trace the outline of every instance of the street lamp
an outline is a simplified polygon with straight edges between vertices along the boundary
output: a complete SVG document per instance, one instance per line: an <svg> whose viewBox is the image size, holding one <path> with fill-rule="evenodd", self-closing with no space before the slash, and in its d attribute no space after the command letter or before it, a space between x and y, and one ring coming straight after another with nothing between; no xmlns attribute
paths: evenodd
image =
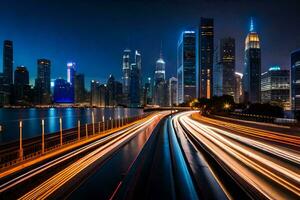
<svg viewBox="0 0 300 200"><path fill-rule="evenodd" d="M224 105L224 109L227 110L232 106L228 103L225 103Z"/></svg>

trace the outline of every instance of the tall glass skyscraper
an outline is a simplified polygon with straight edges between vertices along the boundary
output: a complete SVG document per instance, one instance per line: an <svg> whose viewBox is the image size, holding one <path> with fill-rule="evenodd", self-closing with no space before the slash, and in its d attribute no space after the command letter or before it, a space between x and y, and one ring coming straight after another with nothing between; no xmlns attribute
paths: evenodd
<svg viewBox="0 0 300 200"><path fill-rule="evenodd" d="M211 98L213 94L213 69L214 47L214 20L211 18L201 18L200 23L200 25L198 33L198 56L197 89L197 97L204 98Z"/></svg>
<svg viewBox="0 0 300 200"><path fill-rule="evenodd" d="M81 103L85 101L85 93L86 95L85 88L85 79L84 74L76 74L75 77L75 82L74 86L75 94L75 102L77 103Z"/></svg>
<svg viewBox="0 0 300 200"><path fill-rule="evenodd" d="M261 102L264 103L268 103L277 104L281 106L285 109L289 109L290 107L290 102L289 98L290 94L290 74L289 70L284 70L282 69L278 66L273 66L269 68L269 70L261 74Z"/></svg>
<svg viewBox="0 0 300 200"><path fill-rule="evenodd" d="M245 43L245 63L243 77L243 98L244 102L259 103L260 103L261 99L261 53L259 36L255 30L253 20L251 19L250 27L249 32L246 38Z"/></svg>
<svg viewBox="0 0 300 200"><path fill-rule="evenodd" d="M11 85L9 84L13 84L13 42L9 40L5 40L4 42L3 51L3 70L4 84Z"/></svg>
<svg viewBox="0 0 300 200"><path fill-rule="evenodd" d="M69 103L74 103L74 89L71 84L71 83L61 78L59 78L55 80L54 92L53 97L54 103L62 104Z"/></svg>
<svg viewBox="0 0 300 200"><path fill-rule="evenodd" d="M131 79L130 86L130 106L133 107L139 107L141 104L142 99L141 96L142 92L141 81L141 54L137 51L135 51L135 63L132 63L131 66L131 76L130 81Z"/></svg>
<svg viewBox="0 0 300 200"><path fill-rule="evenodd" d="M196 35L195 31L184 31L181 35L178 43L177 50L177 68L178 90L178 103L181 103L189 101L196 97Z"/></svg>
<svg viewBox="0 0 300 200"><path fill-rule="evenodd" d="M162 52L160 52L160 54L159 58L156 62L154 78L154 90L153 97L154 103L155 105L164 106L168 106L167 93L167 83L165 79L165 61L164 61L162 56Z"/></svg>
<svg viewBox="0 0 300 200"><path fill-rule="evenodd" d="M296 115L300 117L300 49L296 50L291 53L291 108L295 113Z"/></svg>
<svg viewBox="0 0 300 200"><path fill-rule="evenodd" d="M50 75L51 71L51 64L50 60L46 59L38 59L37 62L37 77L35 81L35 88L36 94L35 99L36 97L36 103L41 104L46 104L50 103L51 85Z"/></svg>
<svg viewBox="0 0 300 200"><path fill-rule="evenodd" d="M154 78L155 84L160 82L161 81L165 81L165 62L162 57L162 53L160 53L160 57L159 58L156 62L155 75L154 75L155 77Z"/></svg>
<svg viewBox="0 0 300 200"><path fill-rule="evenodd" d="M76 64L74 62L70 62L68 63L67 64L67 82L69 82L73 87L75 83L74 81L76 80L74 80L76 71Z"/></svg>
<svg viewBox="0 0 300 200"><path fill-rule="evenodd" d="M230 37L226 38L222 38L220 41L220 58L222 74L222 95L229 95L234 97L235 93L235 39Z"/></svg>
<svg viewBox="0 0 300 200"><path fill-rule="evenodd" d="M241 101L241 99L243 91L242 84L242 80L243 74L238 72L235 72L235 96L234 100L236 103L240 103Z"/></svg>
<svg viewBox="0 0 300 200"><path fill-rule="evenodd" d="M123 74L122 79L123 88L124 102L127 106L129 102L129 100L130 84L131 68L131 64L130 57L131 51L129 49L125 49L123 53L123 57L122 70Z"/></svg>

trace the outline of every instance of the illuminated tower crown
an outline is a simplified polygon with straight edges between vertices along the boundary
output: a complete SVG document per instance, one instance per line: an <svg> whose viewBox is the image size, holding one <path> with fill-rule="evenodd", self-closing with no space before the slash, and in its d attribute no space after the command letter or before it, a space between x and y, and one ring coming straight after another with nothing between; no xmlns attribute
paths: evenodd
<svg viewBox="0 0 300 200"><path fill-rule="evenodd" d="M259 37L256 31L255 32L255 28L253 18L251 18L249 32L246 38L245 43L245 50L249 49L250 48L255 48L259 49L260 47L260 42Z"/></svg>

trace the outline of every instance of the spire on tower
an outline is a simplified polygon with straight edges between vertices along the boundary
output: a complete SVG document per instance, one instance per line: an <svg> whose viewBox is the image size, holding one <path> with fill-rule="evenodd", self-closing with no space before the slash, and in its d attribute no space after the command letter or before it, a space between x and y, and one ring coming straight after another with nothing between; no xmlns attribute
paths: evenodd
<svg viewBox="0 0 300 200"><path fill-rule="evenodd" d="M249 31L252 32L254 32L255 31L254 26L253 18L251 16L250 23L250 27Z"/></svg>
<svg viewBox="0 0 300 200"><path fill-rule="evenodd" d="M160 53L160 57L162 60L162 40L161 40Z"/></svg>

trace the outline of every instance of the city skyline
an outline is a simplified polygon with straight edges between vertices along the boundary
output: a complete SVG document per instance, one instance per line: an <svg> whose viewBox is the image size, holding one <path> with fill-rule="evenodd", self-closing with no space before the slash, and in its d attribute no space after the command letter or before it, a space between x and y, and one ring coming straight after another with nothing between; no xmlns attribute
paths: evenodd
<svg viewBox="0 0 300 200"><path fill-rule="evenodd" d="M240 2L229 1L226 5L223 1L216 1L212 4L205 2L193 3L194 8L181 1L173 4L169 2L155 2L151 4L141 4L135 1L125 2L117 2L129 9L139 8L137 18L121 23L120 19L132 18L130 12L125 12L114 7L117 3L104 2L100 8L99 4L90 2L84 3L76 1L72 4L54 2L50 4L45 1L38 2L28 0L26 4L14 1L0 3L0 22L4 28L0 37L0 41L8 39L14 41L14 70L18 66L22 65L26 66L30 74L30 83L33 84L36 76L36 59L45 58L51 60L52 70L51 78L66 77L66 72L61 70L68 62L73 61L77 64L78 72L85 73L87 85L93 79L105 82L109 74L114 74L117 80L120 80L122 73L120 69L122 62L121 58L124 48L137 49L143 54L143 65L142 72L144 79L149 76L153 77L155 66L155 61L159 53L161 40L166 64L167 78L176 75L176 46L179 35L186 29L196 30L202 16L214 18L215 26L215 44L222 37L230 36L236 39L236 70L242 72L244 40L248 31L250 16L254 17L257 31L262 39L262 72L272 65L279 65L286 69L290 66L289 54L300 44L300 37L296 34L298 26L292 26L300 22L300 17L290 11L296 8L297 2L292 0L288 3L279 2L266 8L267 0L260 3L253 2L249 8L242 7ZM157 9L161 7L167 10L165 14L153 15L153 22L146 16L142 18L142 13L147 11L147 5L150 9ZM110 12L118 14L115 18L110 18L104 22L100 16L106 16L108 12L101 12L106 8L110 8ZM238 7L239 11L233 15L228 12L217 14L222 9L233 9ZM281 10L281 20L273 20L271 14ZM286 29L291 26L293 31L288 32L289 37L285 36L281 29ZM182 6L182 14L178 15L172 12ZM7 12L6 8L13 8L16 12L12 14ZM28 14L24 18L24 12L31 9L36 11ZM212 9L205 11L199 8L205 5ZM119 36L113 33L119 29L124 33ZM78 16L73 14L69 10L79 10ZM56 14L51 17L46 15L55 10ZM45 12L46 16L37 18L41 12ZM101 14L89 14L89 11L96 11ZM104 29L98 25L111 25ZM84 25L87 30L81 30L80 25ZM135 30L142 27L142 30L135 34ZM34 9L38 6L42 8L38 11ZM140 25L136 25L136 20L140 20ZM190 14L184 10L189 7ZM238 20L234 15L241 16ZM85 17L79 18L85 13ZM89 71L83 71L88 67ZM88 32L91 37L87 38ZM293 37L294 41L288 39ZM71 21L74 17L77 20ZM129 8L134 4L134 8Z"/></svg>
<svg viewBox="0 0 300 200"><path fill-rule="evenodd" d="M184 199L189 200L208 199L299 199L300 195L300 34L300 0L117 0L0 0L0 199L110 199Z"/></svg>

